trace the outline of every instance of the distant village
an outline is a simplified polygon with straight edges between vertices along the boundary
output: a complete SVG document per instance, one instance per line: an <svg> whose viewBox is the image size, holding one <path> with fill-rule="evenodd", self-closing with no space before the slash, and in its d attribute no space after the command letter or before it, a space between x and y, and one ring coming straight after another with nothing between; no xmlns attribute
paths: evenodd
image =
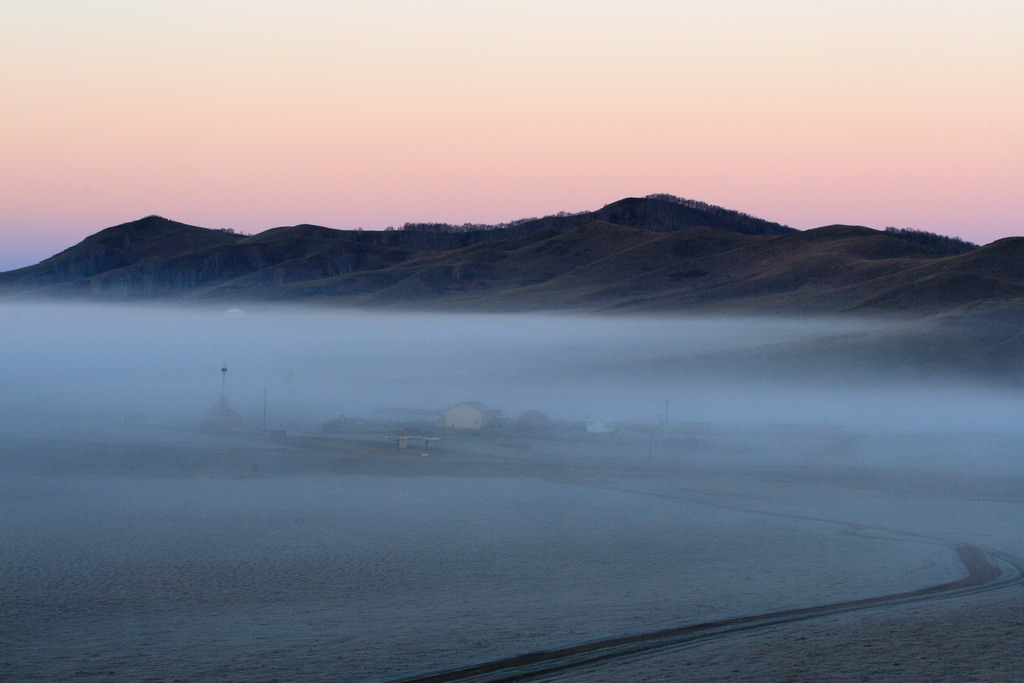
<svg viewBox="0 0 1024 683"><path fill-rule="evenodd" d="M833 453L849 442L850 436L839 426L811 424L761 424L741 434L732 429L705 422L668 421L666 414L649 423L618 423L600 419L552 420L541 410L529 409L512 418L503 416L502 411L477 400L462 401L445 408L379 407L368 417L339 416L316 427L311 425L295 430L249 423L229 406L223 394L220 403L199 416L203 429L221 432L259 434L301 442L308 447L311 438L322 445L331 442L392 444L395 449L425 456L437 451L473 452L483 455L505 455L549 452L556 442L562 444L555 449L563 453L573 443L595 457L618 457L628 452L638 461L650 462L668 455L683 456L688 452L742 451L756 448L760 450L778 447L788 452Z"/></svg>
<svg viewBox="0 0 1024 683"><path fill-rule="evenodd" d="M552 420L542 410L528 409L513 418L504 416L501 409L492 407L478 400L469 400L455 403L446 408L378 407L367 418L342 415L320 425L317 431L320 435L343 437L372 435L383 440L396 442L396 448L405 448L412 444L426 448L445 438L473 436L493 437L512 436L543 438L602 438L606 440L631 440L631 436L665 431L665 418L658 424L635 424L621 425L604 419ZM289 431L278 426L271 428L264 413L262 424L246 419L231 407L224 386L227 370L226 364L222 369L222 384L219 402L199 415L199 424L203 429L224 432L260 431L282 435ZM673 425L673 432L695 434L708 431L711 425L704 423L681 423ZM683 445L696 443L691 439L678 444Z"/></svg>
<svg viewBox="0 0 1024 683"><path fill-rule="evenodd" d="M648 459L653 459L654 449L675 451L749 448L752 435L761 448L776 445L791 449L797 444L810 451L835 452L849 442L849 436L840 426L816 424L761 424L735 441L735 429L716 429L709 422L670 421L668 399L656 422L622 423L588 417L580 420L552 420L539 409L527 409L514 418L503 417L502 411L477 400L460 401L444 408L400 407L377 407L369 417L339 416L312 429L308 425L293 432L297 425L271 426L268 420L265 394L262 420L248 422L230 406L226 389L227 364L221 366L221 389L218 404L198 415L200 427L207 431L256 434L273 437L299 436L362 442L392 443L400 450L412 447L425 456L441 442L456 442L464 450L467 437L492 437L473 439L473 451L507 448L530 450L532 441L538 440L586 443L611 447L629 446L633 452L645 452Z"/></svg>
<svg viewBox="0 0 1024 683"><path fill-rule="evenodd" d="M443 435L498 435L510 433L523 433L538 435L567 428L566 424L553 422L540 410L526 410L514 419L504 418L500 409L493 408L477 400L458 402L446 409L378 407L370 418L356 418L343 415L322 424L320 431L325 434L380 432L393 439L438 439ZM235 430L246 429L246 420L229 405L226 395L222 392L219 404L199 415L200 425L208 429ZM617 425L608 421L586 419L571 425L575 431L591 434L604 434L614 432Z"/></svg>

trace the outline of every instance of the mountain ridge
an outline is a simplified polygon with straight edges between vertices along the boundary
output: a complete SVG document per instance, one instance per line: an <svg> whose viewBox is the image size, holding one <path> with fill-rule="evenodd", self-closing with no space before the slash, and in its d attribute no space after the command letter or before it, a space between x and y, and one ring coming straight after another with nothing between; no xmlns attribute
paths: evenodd
<svg viewBox="0 0 1024 683"><path fill-rule="evenodd" d="M936 313L983 301L1012 300L1024 296L1024 238L1007 238L982 247L917 231L834 225L801 231L720 207L662 195L621 199L594 211L471 228L439 224L409 224L405 229L380 231L342 230L308 224L272 228L254 235L197 227L155 216L106 228L38 264L0 274L0 296L93 298L102 300L177 299L200 301L300 301L351 306L475 310L571 310L633 312L707 311L811 313Z"/></svg>

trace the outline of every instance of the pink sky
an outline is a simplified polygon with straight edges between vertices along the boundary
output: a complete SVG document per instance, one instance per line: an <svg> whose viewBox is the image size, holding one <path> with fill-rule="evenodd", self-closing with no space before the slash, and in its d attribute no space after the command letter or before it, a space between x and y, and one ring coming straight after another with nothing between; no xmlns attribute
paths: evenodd
<svg viewBox="0 0 1024 683"><path fill-rule="evenodd" d="M487 222L594 208L623 197L665 192L722 205L804 229L832 223L914 227L985 243L1024 232L1021 207L1024 149L1024 4L1015 0L764 1L748 0L560 0L512 2L388 0L369 2L225 0L214 1L43 0L0 3L0 124L0 270L34 263L105 227L155 213L184 222L251 232L304 221L340 228L381 228L410 221Z"/></svg>

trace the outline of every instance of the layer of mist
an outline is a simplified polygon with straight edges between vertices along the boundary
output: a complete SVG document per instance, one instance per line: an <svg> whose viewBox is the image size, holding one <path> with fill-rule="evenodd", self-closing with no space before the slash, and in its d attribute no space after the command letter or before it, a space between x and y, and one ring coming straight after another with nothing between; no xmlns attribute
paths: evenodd
<svg viewBox="0 0 1024 683"><path fill-rule="evenodd" d="M940 587L966 571L955 549L974 542L1005 564L1022 554L1018 509L1024 497L1020 388L1002 378L959 372L956 362L929 362L899 321L879 319L416 314L327 309L0 304L0 517L4 522L0 566L0 678L35 680L392 680L516 655L720 619ZM502 418L480 432L441 430L435 415L466 400L500 409ZM627 680L643 660L615 661Z"/></svg>
<svg viewBox="0 0 1024 683"><path fill-rule="evenodd" d="M866 320L709 317L606 317L559 315L449 315L313 309L264 309L228 314L222 309L7 304L0 307L0 340L4 369L0 377L0 408L11 429L53 415L91 416L111 422L141 419L151 423L194 423L199 412L217 404L223 386L231 406L251 425L261 425L265 411L270 425L314 425L340 416L369 417L380 407L443 409L463 401L479 400L513 418L528 409L540 410L553 419L649 423L810 424L903 431L1016 431L1021 407L1019 390L983 386L950 373L943 376L913 373L913 348L900 363L874 366L870 357L821 361L819 351L835 341L868 336L886 328L887 322Z"/></svg>

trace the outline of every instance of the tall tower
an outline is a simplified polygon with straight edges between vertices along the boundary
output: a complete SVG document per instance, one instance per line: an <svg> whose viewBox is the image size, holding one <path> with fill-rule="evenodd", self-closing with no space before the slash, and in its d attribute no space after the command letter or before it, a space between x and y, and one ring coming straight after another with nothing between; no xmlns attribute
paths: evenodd
<svg viewBox="0 0 1024 683"><path fill-rule="evenodd" d="M204 427L218 429L236 429L242 427L244 420L240 415L229 407L226 392L226 384L227 366L225 361L221 367L222 382L219 402L217 406L203 413L200 417L200 424Z"/></svg>

